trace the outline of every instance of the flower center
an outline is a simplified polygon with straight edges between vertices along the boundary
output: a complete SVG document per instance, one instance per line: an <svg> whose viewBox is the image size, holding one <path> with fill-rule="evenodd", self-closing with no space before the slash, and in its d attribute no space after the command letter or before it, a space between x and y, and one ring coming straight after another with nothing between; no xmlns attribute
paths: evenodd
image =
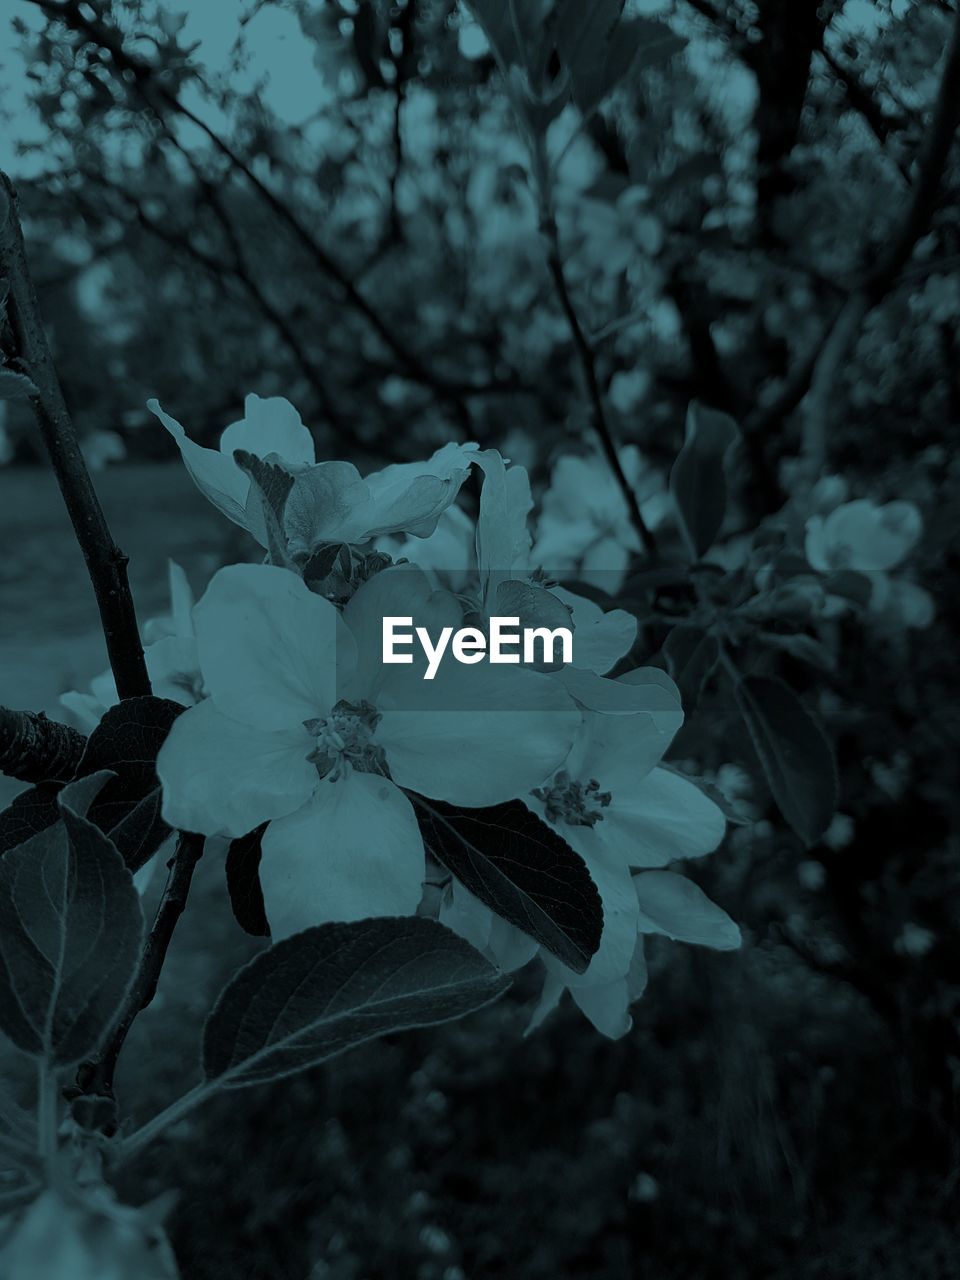
<svg viewBox="0 0 960 1280"><path fill-rule="evenodd" d="M387 774L387 765L384 750L374 742L373 735L381 717L373 706L364 701L354 704L343 700L335 705L328 716L303 722L315 741L315 747L306 759L316 765L319 776L334 782L347 777L352 769L362 772Z"/></svg>
<svg viewBox="0 0 960 1280"><path fill-rule="evenodd" d="M605 816L601 811L611 803L612 792L601 792L598 780L592 779L585 783L572 779L566 770L561 770L554 777L550 785L534 789L532 794L544 803L547 818L554 822L562 822L572 825L592 827Z"/></svg>

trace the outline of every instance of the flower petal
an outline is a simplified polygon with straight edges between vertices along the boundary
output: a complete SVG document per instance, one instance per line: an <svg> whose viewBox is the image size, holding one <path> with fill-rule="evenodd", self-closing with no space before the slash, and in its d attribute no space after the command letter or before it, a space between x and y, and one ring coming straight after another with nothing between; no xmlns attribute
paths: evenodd
<svg viewBox="0 0 960 1280"><path fill-rule="evenodd" d="M614 798L604 820L619 811L625 798L630 796L661 760L673 738L672 724L665 730L656 716L642 712L627 716L587 713L583 726L565 767L570 776L584 784L597 779L601 790L611 792Z"/></svg>
<svg viewBox="0 0 960 1280"><path fill-rule="evenodd" d="M268 819L282 817L301 806L318 784L316 768L306 760L312 742L303 727L277 733L254 728L223 715L209 699L179 715L159 754L156 767L163 787L163 817L172 827L209 835L243 836Z"/></svg>
<svg viewBox="0 0 960 1280"><path fill-rule="evenodd" d="M527 527L527 517L533 505L528 475L524 467L507 467L498 451L490 449L477 454L475 460L484 473L477 527L477 561L486 599L493 599L499 582L517 576L512 570L527 568L532 538Z"/></svg>
<svg viewBox="0 0 960 1280"><path fill-rule="evenodd" d="M162 409L156 399L147 401L147 407L161 422L177 443L186 469L201 492L229 519L243 528L247 527L245 507L250 485L249 479L233 460L232 456L213 449L204 448L190 440L181 424Z"/></svg>
<svg viewBox="0 0 960 1280"><path fill-rule="evenodd" d="M455 501L477 455L478 445L449 443L438 450L426 461L391 465L366 477L372 503L365 529L359 532L356 541L364 541L383 534L402 531L423 537L434 533L440 515Z"/></svg>
<svg viewBox="0 0 960 1280"><path fill-rule="evenodd" d="M587 710L609 716L646 714L654 720L661 732L672 738L683 724L683 713L679 694L669 677L655 668L642 668L617 679L609 679L577 666L563 668L554 674L573 699Z"/></svg>
<svg viewBox="0 0 960 1280"><path fill-rule="evenodd" d="M352 523L357 512L365 510L370 504L370 494L356 467L346 462L335 461L317 464L298 473L284 508L284 527L290 542L290 550L310 552L322 544L354 541Z"/></svg>
<svg viewBox="0 0 960 1280"><path fill-rule="evenodd" d="M709 947L720 950L735 950L742 944L739 927L721 908L711 901L693 881L672 871L643 871L633 878L640 909L639 926L642 932L660 934L675 940Z"/></svg>
<svg viewBox="0 0 960 1280"><path fill-rule="evenodd" d="M374 702L377 688L397 668L383 663L383 619L388 616L413 618L412 627L424 626L435 642L444 626L459 627L462 623L462 609L454 596L433 586L425 573L415 565L398 565L377 573L357 590L343 611L343 620L353 635L357 649L356 669L358 694ZM413 657L414 662L404 669L415 674L419 682L427 661L418 640L410 648L402 651Z"/></svg>
<svg viewBox="0 0 960 1280"><path fill-rule="evenodd" d="M656 768L640 782L614 793L614 798L603 822L597 828L603 839L625 849L631 865L635 867L661 867L674 860L700 857L715 849L725 834L725 819L719 807L691 782L668 769Z"/></svg>
<svg viewBox="0 0 960 1280"><path fill-rule="evenodd" d="M274 941L313 925L329 921L351 921L379 915L413 915L421 899L425 868L423 844L411 804L395 785L380 775L353 772L337 782L322 781L310 801L296 812L269 825L263 838L260 876L266 913Z"/></svg>
<svg viewBox="0 0 960 1280"><path fill-rule="evenodd" d="M494 914L491 910L453 877L442 897L438 919L482 953L486 952L489 943Z"/></svg>
<svg viewBox="0 0 960 1280"><path fill-rule="evenodd" d="M552 821L547 818L543 801L528 795L524 801L530 809L555 830L583 860L600 895L603 911L603 927L600 944L583 974L577 974L561 965L568 986L598 986L624 977L629 968L636 944L638 928L638 908L630 868L629 850L625 847L615 848L599 839L599 829L604 825L605 817L594 827Z"/></svg>
<svg viewBox="0 0 960 1280"><path fill-rule="evenodd" d="M539 944L531 937L500 917L471 893L454 877L441 901L439 920L468 941L503 972L512 972L526 965L540 950Z"/></svg>
<svg viewBox="0 0 960 1280"><path fill-rule="evenodd" d="M395 667L384 680L377 706L383 715L375 737L386 752L392 777L399 785L429 797L476 808L494 804L522 795L541 783L566 759L581 717L560 686L549 677L518 667L482 665L467 667L455 664L442 665L433 681L422 681L413 667Z"/></svg>
<svg viewBox="0 0 960 1280"><path fill-rule="evenodd" d="M205 683L218 708L227 715L265 729L293 728L328 711L337 700L337 662L350 669L353 643L333 604L310 592L302 580L290 570L268 565L233 565L218 571L194 612L201 668Z"/></svg>
<svg viewBox="0 0 960 1280"><path fill-rule="evenodd" d="M623 1037L632 1028L632 1019L629 1013L630 998L627 980L623 977L607 984L594 986L578 986L570 988L573 1000L597 1030L607 1038L615 1040Z"/></svg>
<svg viewBox="0 0 960 1280"><path fill-rule="evenodd" d="M283 397L262 398L254 393L245 397L243 419L227 427L220 437L220 452L232 461L234 450L242 449L262 459L273 453L284 461L292 463L314 464L316 460L313 438L293 405Z"/></svg>
<svg viewBox="0 0 960 1280"><path fill-rule="evenodd" d="M563 588L555 588L553 594L571 609L575 631L574 638L574 665L601 674L605 673L630 651L636 639L638 628L637 618L623 610L615 609L605 613L596 603Z"/></svg>
<svg viewBox="0 0 960 1280"><path fill-rule="evenodd" d="M195 639L171 635L165 637L146 647L145 654L147 669L155 695L175 701L184 706L193 706L197 700L197 688L199 681L199 656Z"/></svg>

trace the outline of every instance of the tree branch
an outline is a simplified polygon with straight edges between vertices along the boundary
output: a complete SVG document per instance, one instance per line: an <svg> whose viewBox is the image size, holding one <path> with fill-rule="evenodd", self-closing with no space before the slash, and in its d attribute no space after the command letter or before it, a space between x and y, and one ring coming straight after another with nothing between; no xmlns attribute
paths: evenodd
<svg viewBox="0 0 960 1280"><path fill-rule="evenodd" d="M120 698L149 695L151 690L126 570L127 560L112 538L90 478L63 395L47 340L29 269L13 183L0 172L0 272L10 281L7 314L13 349L9 352L37 389L31 403L94 588L111 666Z"/></svg>
<svg viewBox="0 0 960 1280"><path fill-rule="evenodd" d="M142 101L163 125L164 109L187 121L204 134L213 146L245 180L271 211L291 232L324 275L335 283L352 309L360 314L412 380L430 388L437 397L453 408L462 427L470 429L471 417L464 398L442 378L432 373L415 353L406 347L338 263L298 217L252 169L227 141L191 109L162 81L151 64L128 51L120 31L106 22L93 4L83 5L77 0L30 0L48 17L58 21L89 40L109 56L116 77L125 94L135 89ZM91 18L84 9L92 10Z"/></svg>
<svg viewBox="0 0 960 1280"><path fill-rule="evenodd" d="M153 1001L167 953L180 917L185 909L194 873L204 848L204 837L195 834L181 833L171 862L167 884L145 946L138 973L107 1041L95 1059L81 1065L78 1071L76 1096L94 1096L112 1101L114 1096L114 1079L118 1058L135 1018Z"/></svg>
<svg viewBox="0 0 960 1280"><path fill-rule="evenodd" d="M586 384L591 411L592 423L604 454L625 500L632 523L648 555L652 558L657 554L656 539L643 518L635 491L624 473L607 419L600 390L594 353L584 333L570 294L562 262L556 219L549 213L541 222L541 228L547 239L547 262L557 295L565 315Z"/></svg>
<svg viewBox="0 0 960 1280"><path fill-rule="evenodd" d="M864 84L849 67L845 66L834 57L823 44L818 52L834 76L844 87L849 105L860 115L880 144L884 145L892 131L905 127L907 120L901 116L890 116Z"/></svg>
<svg viewBox="0 0 960 1280"><path fill-rule="evenodd" d="M66 782L73 777L86 743L84 735L70 726L49 719L42 713L13 710L0 706L0 773L23 782L36 783L47 781Z"/></svg>
<svg viewBox="0 0 960 1280"><path fill-rule="evenodd" d="M918 174L905 217L897 233L864 284L871 309L886 295L900 270L907 264L917 242L925 232L935 211L941 180L960 121L960 8L955 16L951 38L946 55L932 121L919 162Z"/></svg>
<svg viewBox="0 0 960 1280"><path fill-rule="evenodd" d="M942 177L960 121L960 13L958 9L944 63L931 126L920 157L917 174L903 220L876 264L833 312L818 342L786 379L772 402L745 423L745 432L759 434L785 418L799 406L812 387L817 387L804 419L804 450L811 473L821 467L827 439L827 423L834 381L867 315L886 297L909 260L918 241L926 231L935 210Z"/></svg>

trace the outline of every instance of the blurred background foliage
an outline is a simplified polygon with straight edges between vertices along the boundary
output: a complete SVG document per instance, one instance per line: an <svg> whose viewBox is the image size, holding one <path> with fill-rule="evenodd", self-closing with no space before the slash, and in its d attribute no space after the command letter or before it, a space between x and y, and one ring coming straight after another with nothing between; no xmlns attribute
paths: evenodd
<svg viewBox="0 0 960 1280"><path fill-rule="evenodd" d="M185 1276L456 1280L477 1277L955 1277L960 1271L956 1231L960 969L957 616L960 383L960 154L947 146L928 193L943 57L957 13L948 0L627 0L638 52L615 94L584 120L568 107L548 130L563 262L616 435L661 468L676 456L691 398L734 415L745 436L736 480L742 529L781 509L811 430L823 463L863 495L916 502L927 532L914 566L937 600L937 621L921 632L832 623L840 664L832 672L783 656L792 685L811 696L838 750L842 813L809 850L770 811L764 787L736 767L751 754L728 703L706 688L677 749L743 800L748 820L697 875L746 931L745 951L730 959L665 950L627 1039L609 1044L567 1010L526 1040L522 994L455 1029L364 1051L325 1072L257 1094L247 1112L225 1097L196 1126L188 1169L171 1141L131 1176L131 1197L184 1187L171 1226ZM546 264L528 158L482 27L455 0L281 0L178 8L132 0L19 0L5 11L6 162L16 178L63 383L93 461L119 463L103 480L117 514L144 497L143 516L120 542L141 548L162 597L160 564L188 502L162 478L173 444L142 407L152 394L199 439L212 443L251 391L288 396L313 428L320 457L406 461L455 436L504 449L543 485L557 456L583 448L590 408ZM228 915L217 870L207 864L158 1001L136 1026L152 1068L122 1085L138 1113L158 1108L191 1073L197 1020L246 944ZM25 406L6 403L0 447L21 496L39 452ZM43 593L61 523L18 580L17 614ZM207 569L225 549L197 528L180 558ZM831 367L829 342L851 297L863 298ZM643 640L652 659L666 636L651 616Z"/></svg>

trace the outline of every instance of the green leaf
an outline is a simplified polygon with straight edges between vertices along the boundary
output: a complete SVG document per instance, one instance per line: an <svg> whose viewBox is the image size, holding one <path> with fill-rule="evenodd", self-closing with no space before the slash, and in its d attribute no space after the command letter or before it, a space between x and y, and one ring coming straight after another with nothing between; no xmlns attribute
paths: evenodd
<svg viewBox="0 0 960 1280"><path fill-rule="evenodd" d="M27 789L16 796L8 808L0 813L0 855L13 848L55 823L58 818L57 797L61 788L59 784L46 782Z"/></svg>
<svg viewBox="0 0 960 1280"><path fill-rule="evenodd" d="M673 628L663 646L663 653L667 661L669 673L679 688L684 709L688 713L695 709L703 686L714 670L719 660L719 644L715 635L698 626L682 624Z"/></svg>
<svg viewBox="0 0 960 1280"><path fill-rule="evenodd" d="M632 70L661 67L686 46L685 39L677 35L662 21L641 17L622 19L623 0L560 0L556 13L556 45L561 63L570 76L574 101L585 114L589 114Z"/></svg>
<svg viewBox="0 0 960 1280"><path fill-rule="evenodd" d="M0 401L31 398L40 394L31 379L10 369L0 368Z"/></svg>
<svg viewBox="0 0 960 1280"><path fill-rule="evenodd" d="M203 1067L206 1080L226 1088L240 1088L292 1075L384 1034L441 1023L464 1016L494 1001L510 984L474 948L440 924L426 918L410 917L327 924L307 929L269 948L240 970L219 997L204 1029Z"/></svg>
<svg viewBox="0 0 960 1280"><path fill-rule="evenodd" d="M246 835L231 841L227 854L225 867L228 891L235 918L244 931L254 936L267 937L270 933L259 876L259 868L262 856L262 837L268 824L264 823Z"/></svg>
<svg viewBox="0 0 960 1280"><path fill-rule="evenodd" d="M824 732L789 686L777 678L747 675L735 683L735 695L738 707L758 756L775 802L789 825L807 845L813 844L829 825L838 804L837 770L831 745Z"/></svg>
<svg viewBox="0 0 960 1280"><path fill-rule="evenodd" d="M179 704L167 699L148 697L127 699L107 711L88 740L73 782L107 770L112 775L96 796L87 815L111 839L132 871L140 869L172 832L161 816L161 790L154 762L175 718L185 709ZM57 798L62 789L58 783L43 783L18 795L8 809L0 813L0 854L59 821Z"/></svg>
<svg viewBox="0 0 960 1280"><path fill-rule="evenodd" d="M130 873L112 842L81 811L107 775L102 773L66 787L58 800L62 819L0 858L0 1027L18 1047L60 1068L75 1064L96 1051L113 1022L132 981L141 954L143 921L139 898Z"/></svg>
<svg viewBox="0 0 960 1280"><path fill-rule="evenodd" d="M671 470L670 488L674 498L683 533L695 558L700 559L713 543L722 525L726 511L727 493L725 462L729 450L740 436L735 421L727 415L693 402L688 411L685 442Z"/></svg>
<svg viewBox="0 0 960 1280"><path fill-rule="evenodd" d="M234 461L250 478L251 484L245 509L251 531L256 536L262 532L263 537L258 539L266 545L271 563L282 567L295 568L288 552L287 538L284 529L284 514L287 501L295 482L295 477L283 467L271 461L262 459L247 451L238 449L233 452Z"/></svg>
<svg viewBox="0 0 960 1280"><path fill-rule="evenodd" d="M584 113L591 111L614 85L607 82L606 72L612 36L618 25L623 7L623 0L560 0L556 12L556 44L561 63L569 72L574 100Z"/></svg>
<svg viewBox="0 0 960 1280"><path fill-rule="evenodd" d="M502 918L515 925L576 972L583 973L599 945L603 923L602 903L585 863L561 837L517 800L482 809L459 810L452 806L411 796L417 810L424 842L432 854L471 892Z"/></svg>
<svg viewBox="0 0 960 1280"><path fill-rule="evenodd" d="M160 815L161 797L160 783L156 770L156 758L175 720L185 708L169 699L146 697L127 699L107 711L90 737L77 769L78 778L100 770L111 770L116 776L101 791L89 811L89 819L108 834L132 872L142 867L172 832Z"/></svg>
<svg viewBox="0 0 960 1280"><path fill-rule="evenodd" d="M824 672L831 673L835 671L837 666L836 655L819 640L805 633L785 634L770 632L761 632L758 637L769 647L785 653L791 657Z"/></svg>
<svg viewBox="0 0 960 1280"><path fill-rule="evenodd" d="M553 0L469 0L468 6L484 32L498 62L503 69L512 65L525 66L530 70L535 66L544 31L544 24Z"/></svg>

